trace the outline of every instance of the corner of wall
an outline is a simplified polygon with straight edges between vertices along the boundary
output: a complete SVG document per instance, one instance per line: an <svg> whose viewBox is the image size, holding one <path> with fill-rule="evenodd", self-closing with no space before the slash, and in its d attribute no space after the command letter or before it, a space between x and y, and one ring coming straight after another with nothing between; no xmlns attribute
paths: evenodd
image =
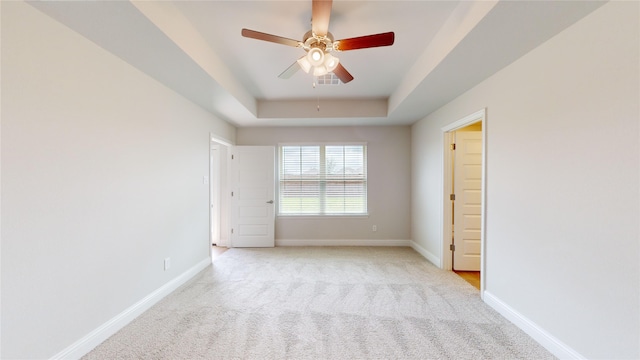
<svg viewBox="0 0 640 360"><path fill-rule="evenodd" d="M106 340L154 305L185 283L211 264L211 257L204 259L185 272L159 288L125 310L86 335L51 358L52 360L63 359L78 359L87 354L98 345Z"/></svg>
<svg viewBox="0 0 640 360"><path fill-rule="evenodd" d="M441 269L441 261L439 257L433 254L417 243L411 239L410 243L410 247L411 247L420 254L426 259L437 267Z"/></svg>
<svg viewBox="0 0 640 360"><path fill-rule="evenodd" d="M563 359L586 359L586 358L552 335L535 323L511 307L489 292L484 290L483 297L483 301L531 337L558 358Z"/></svg>

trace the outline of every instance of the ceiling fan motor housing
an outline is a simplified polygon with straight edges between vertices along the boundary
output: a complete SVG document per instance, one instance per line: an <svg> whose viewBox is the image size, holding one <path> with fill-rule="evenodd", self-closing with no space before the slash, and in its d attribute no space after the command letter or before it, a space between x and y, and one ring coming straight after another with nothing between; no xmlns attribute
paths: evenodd
<svg viewBox="0 0 640 360"><path fill-rule="evenodd" d="M309 31L303 36L302 46L304 50L308 52L314 48L319 48L324 53L334 50L333 41L334 43L334 38L332 34L328 32L326 36L319 36L311 32L313 31Z"/></svg>

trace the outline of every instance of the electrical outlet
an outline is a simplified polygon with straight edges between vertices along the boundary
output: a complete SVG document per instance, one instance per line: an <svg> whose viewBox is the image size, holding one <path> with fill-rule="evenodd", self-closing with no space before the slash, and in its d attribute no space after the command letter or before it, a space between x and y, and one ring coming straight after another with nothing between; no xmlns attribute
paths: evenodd
<svg viewBox="0 0 640 360"><path fill-rule="evenodd" d="M377 231L377 225L373 225L372 227L372 231L375 232Z"/></svg>
<svg viewBox="0 0 640 360"><path fill-rule="evenodd" d="M169 269L171 265L171 261L170 257L164 259L164 269L165 271L169 270Z"/></svg>

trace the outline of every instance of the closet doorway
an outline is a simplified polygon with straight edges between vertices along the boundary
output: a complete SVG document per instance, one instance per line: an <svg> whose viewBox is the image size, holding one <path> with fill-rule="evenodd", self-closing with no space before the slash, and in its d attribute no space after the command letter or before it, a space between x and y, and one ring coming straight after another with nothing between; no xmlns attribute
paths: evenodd
<svg viewBox="0 0 640 360"><path fill-rule="evenodd" d="M484 214L485 144L485 132L486 126L485 111L481 110L442 128L444 141L443 162L443 182L444 186L443 201L443 247L442 256L444 269L454 271L478 289L483 290L482 271L484 267Z"/></svg>

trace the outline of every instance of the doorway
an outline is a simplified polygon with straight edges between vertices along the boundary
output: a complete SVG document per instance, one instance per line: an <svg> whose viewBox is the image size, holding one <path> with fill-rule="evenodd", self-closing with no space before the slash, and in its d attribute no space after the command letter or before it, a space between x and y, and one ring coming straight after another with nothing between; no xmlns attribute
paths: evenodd
<svg viewBox="0 0 640 360"><path fill-rule="evenodd" d="M210 133L209 162L209 177L210 213L209 217L210 223L209 250L212 257L220 252L211 247L226 248L229 244L229 216L228 181L228 172L227 168L229 152L228 148L233 145L219 138Z"/></svg>
<svg viewBox="0 0 640 360"><path fill-rule="evenodd" d="M443 204L442 259L443 269L455 271L468 282L480 289L481 297L484 290L484 244L485 192L486 125L485 110L483 109L442 128L443 142Z"/></svg>

